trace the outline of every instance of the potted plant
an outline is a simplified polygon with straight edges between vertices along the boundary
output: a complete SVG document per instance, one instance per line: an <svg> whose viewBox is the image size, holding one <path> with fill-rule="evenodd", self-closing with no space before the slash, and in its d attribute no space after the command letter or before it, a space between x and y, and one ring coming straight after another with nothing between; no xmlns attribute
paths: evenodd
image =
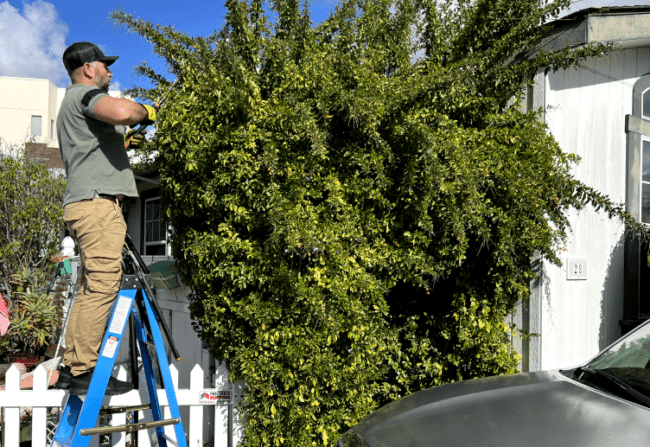
<svg viewBox="0 0 650 447"><path fill-rule="evenodd" d="M49 294L45 287L44 274L26 269L11 277L12 291L11 299L13 304L9 312L10 322L9 328L6 334L0 338L0 355L4 354L9 363L20 362L29 367L39 363L41 358L59 330L62 316L62 303L60 293Z"/></svg>

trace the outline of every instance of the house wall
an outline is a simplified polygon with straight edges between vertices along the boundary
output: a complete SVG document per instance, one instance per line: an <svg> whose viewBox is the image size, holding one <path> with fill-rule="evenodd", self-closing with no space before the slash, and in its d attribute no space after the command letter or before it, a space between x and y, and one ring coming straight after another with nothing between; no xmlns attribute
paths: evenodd
<svg viewBox="0 0 650 447"><path fill-rule="evenodd" d="M580 212L571 212L570 217L572 232L560 254L564 265L559 267L543 261L538 284L534 285L530 308L531 331L542 335L530 341L529 365L531 370L538 370L574 366L589 359L621 335L619 322L623 317L624 255L624 225L618 220L609 220L605 215L588 206ZM650 71L650 48L644 47L616 51L603 57L584 61L580 65L543 76L535 88L543 91L546 110L544 118L551 132L565 152L578 154L583 160L571 170L576 178L606 194L615 202L624 203L626 186L626 147L625 116L632 113L632 93L635 80ZM587 280L567 280L566 262L573 257L587 261ZM534 318L539 320L536 325L531 324Z"/></svg>

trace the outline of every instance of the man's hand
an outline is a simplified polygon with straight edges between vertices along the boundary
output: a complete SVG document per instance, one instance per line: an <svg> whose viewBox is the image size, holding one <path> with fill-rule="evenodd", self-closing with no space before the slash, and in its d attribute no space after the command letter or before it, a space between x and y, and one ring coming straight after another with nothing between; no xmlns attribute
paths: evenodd
<svg viewBox="0 0 650 447"><path fill-rule="evenodd" d="M142 104L142 105L145 109L147 112L147 117L142 121L139 123L146 126L147 125L153 124L156 120L156 109L150 105Z"/></svg>
<svg viewBox="0 0 650 447"><path fill-rule="evenodd" d="M145 141L144 134L136 133L136 129L131 129L126 132L124 136L125 146L126 149L140 149ZM127 145L127 141L130 143ZM129 140L130 137L130 142Z"/></svg>

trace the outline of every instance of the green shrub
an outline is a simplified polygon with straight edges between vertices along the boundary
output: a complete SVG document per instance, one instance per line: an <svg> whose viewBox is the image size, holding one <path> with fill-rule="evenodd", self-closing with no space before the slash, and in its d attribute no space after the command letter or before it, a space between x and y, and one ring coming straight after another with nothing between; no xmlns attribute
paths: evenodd
<svg viewBox="0 0 650 447"><path fill-rule="evenodd" d="M44 272L53 271L54 266L49 260L58 250L63 228L63 210L62 201L66 183L62 177L55 177L49 172L44 164L40 164L24 156L12 157L0 157L0 281L3 291L11 296L13 288L9 282L12 277L25 271Z"/></svg>
<svg viewBox="0 0 650 447"><path fill-rule="evenodd" d="M63 210L62 201L65 184L64 178L52 176L45 166L23 156L10 157L0 157L0 292L14 301L9 317L11 321L8 332L0 338L0 354L16 352L29 352L41 355L45 350L60 323L60 301L45 293L46 278L52 274L54 265L49 259L58 251L63 222L62 218Z"/></svg>
<svg viewBox="0 0 650 447"><path fill-rule="evenodd" d="M259 1L228 1L227 26L212 37L196 38L116 12L114 19L147 38L182 83L161 111L154 143L167 216L174 228L173 249L183 280L193 288L191 309L199 334L208 341L215 356L228 360L232 378L246 380L244 445L332 445L340 433L382 404L422 388L467 378L514 372L519 358L509 344L510 329L504 322L518 300L528 298L533 254L556 263L568 230L567 212L591 203L621 217L632 229L640 226L616 204L574 179L569 171L578 158L562 152L535 112L522 113L518 100L530 74L541 68L562 68L608 48L599 46L538 56L510 65L511 56L530 47L546 31L540 26L562 1L545 8L536 0L461 1L457 9L431 1L358 0L342 2L328 20L313 27L306 7L294 0L278 0L270 4L277 17L270 24ZM154 101L168 85L162 80L160 90L138 93ZM147 66L138 70L160 80Z"/></svg>
<svg viewBox="0 0 650 447"><path fill-rule="evenodd" d="M25 270L12 276L11 284L14 291L12 298L13 304L9 313L10 325L6 334L0 337L0 354L15 353L29 353L39 356L43 355L50 343L55 342L55 337L58 333L62 319L62 298L60 294L48 294L44 272Z"/></svg>

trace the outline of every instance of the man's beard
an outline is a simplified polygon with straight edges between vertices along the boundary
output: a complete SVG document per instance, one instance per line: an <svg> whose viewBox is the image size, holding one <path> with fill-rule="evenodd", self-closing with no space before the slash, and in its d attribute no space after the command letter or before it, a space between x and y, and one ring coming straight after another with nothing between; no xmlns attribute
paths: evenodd
<svg viewBox="0 0 650 447"><path fill-rule="evenodd" d="M98 88L103 90L107 92L109 91L110 81L103 82L95 81L95 83Z"/></svg>

